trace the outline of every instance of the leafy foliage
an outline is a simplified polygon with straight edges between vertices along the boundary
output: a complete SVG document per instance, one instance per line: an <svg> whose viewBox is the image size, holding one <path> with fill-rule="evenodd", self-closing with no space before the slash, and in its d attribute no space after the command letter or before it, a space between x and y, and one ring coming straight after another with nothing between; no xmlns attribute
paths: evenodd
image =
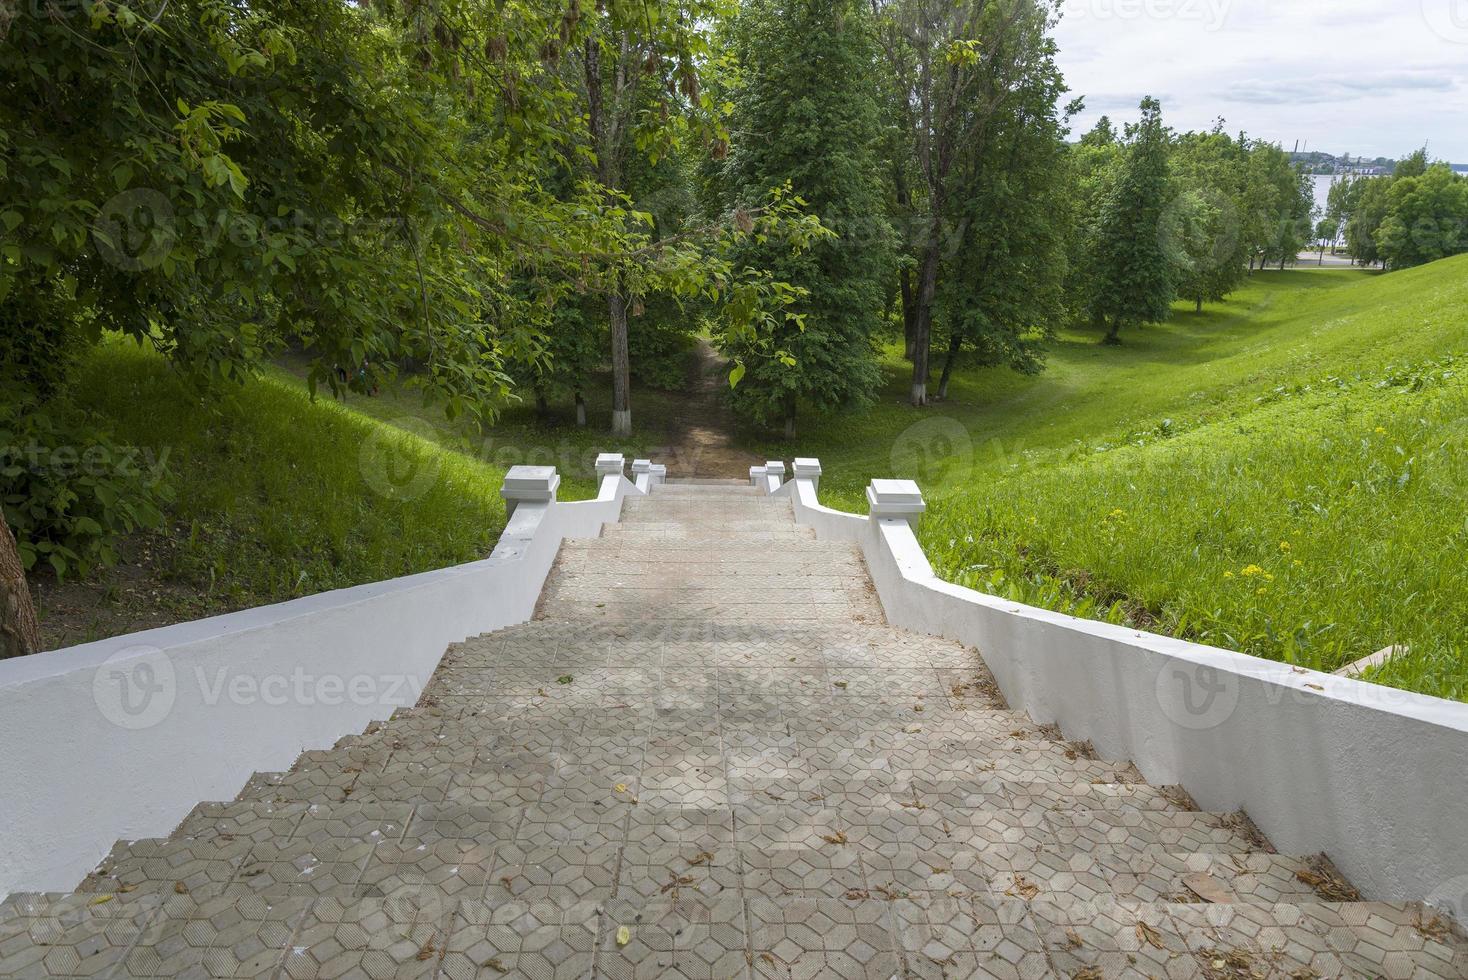
<svg viewBox="0 0 1468 980"><path fill-rule="evenodd" d="M877 329L884 279L892 267L892 234L881 214L881 187L875 152L879 121L873 70L877 59L864 6L845 0L755 0L745 6L735 29L741 81L733 91L735 132L724 183L735 207L750 207L773 189L788 185L805 208L833 232L797 254L777 238L751 245L743 257L804 291L787 318L755 336L737 339L726 348L749 373L733 392L735 410L758 420L783 419L791 436L799 403L823 409L866 405L878 380L870 338Z"/></svg>

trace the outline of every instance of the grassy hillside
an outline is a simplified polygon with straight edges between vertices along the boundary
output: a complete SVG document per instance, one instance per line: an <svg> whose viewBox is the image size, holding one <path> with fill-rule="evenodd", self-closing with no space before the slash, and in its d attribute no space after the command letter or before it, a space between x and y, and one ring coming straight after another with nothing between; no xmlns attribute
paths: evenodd
<svg viewBox="0 0 1468 980"><path fill-rule="evenodd" d="M104 343L86 361L76 387L81 402L105 415L117 441L164 460L176 494L165 528L135 536L124 548L124 567L75 585L40 585L42 623L51 646L454 564L487 555L503 526L502 467L468 456L325 399L312 403L293 379L270 376L252 384L215 393L203 405L159 356L126 341ZM83 592L103 592L94 602Z"/></svg>
<svg viewBox="0 0 1468 980"><path fill-rule="evenodd" d="M1179 635L1313 667L1331 670L1392 643L1411 650L1375 676L1377 681L1451 698L1468 699L1468 528L1463 503L1468 486L1468 267L1467 256L1385 277L1345 269L1261 274L1227 304L1196 314L1180 306L1171 323L1130 333L1121 349L1100 347L1089 334L1064 334L1043 376L1027 378L996 370L969 370L954 380L949 401L921 414L901 405L905 367L893 357L881 406L864 416L807 420L796 450L822 458L829 495L839 506L862 510L861 489L872 476L916 476L931 504L920 534L939 573L950 580L1027 602ZM788 455L790 447L770 442L765 451Z"/></svg>
<svg viewBox="0 0 1468 980"><path fill-rule="evenodd" d="M524 399L497 404L493 428L477 431L467 419L448 421L440 404L426 399L423 390L412 378L402 376L383 384L375 398L348 393L345 404L360 415L407 430L454 452L482 461L500 473L516 464L556 466L563 480L558 496L565 500L588 499L596 494L595 459L599 452L622 452L628 460L656 454L656 447L669 441L668 422L677 416L684 396L635 384L633 394L634 434L621 440L608 434L611 405L610 374L589 377L585 395L588 406L588 426L575 427L573 406L563 394L550 404L543 418L536 410L527 392ZM297 389L303 388L308 366L303 358L287 358L268 375ZM328 402L331 396L322 392L320 399Z"/></svg>

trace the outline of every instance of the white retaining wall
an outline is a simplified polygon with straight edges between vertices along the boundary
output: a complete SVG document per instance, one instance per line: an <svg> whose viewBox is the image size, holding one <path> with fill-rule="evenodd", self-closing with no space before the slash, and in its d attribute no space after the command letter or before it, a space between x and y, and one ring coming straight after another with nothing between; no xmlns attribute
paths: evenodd
<svg viewBox="0 0 1468 980"><path fill-rule="evenodd" d="M529 620L563 538L597 537L603 524L619 520L623 498L639 492L623 475L603 476L598 499L578 502L519 502L489 559L6 661L0 661L0 895L15 891L72 890L118 840L167 835L198 801L232 799L252 772L284 770L303 749L322 748L415 701L450 643Z"/></svg>
<svg viewBox="0 0 1468 980"><path fill-rule="evenodd" d="M1132 760L1153 785L1182 784L1205 810L1245 810L1281 853L1326 853L1368 899L1426 900L1468 921L1468 706L1016 603L937 579L907 520L857 516L821 506L811 479L794 479L772 491L792 497L798 523L813 527L820 538L858 542L891 625L946 637L979 649L1011 706L1040 722L1058 723L1067 738L1091 741L1102 757Z"/></svg>

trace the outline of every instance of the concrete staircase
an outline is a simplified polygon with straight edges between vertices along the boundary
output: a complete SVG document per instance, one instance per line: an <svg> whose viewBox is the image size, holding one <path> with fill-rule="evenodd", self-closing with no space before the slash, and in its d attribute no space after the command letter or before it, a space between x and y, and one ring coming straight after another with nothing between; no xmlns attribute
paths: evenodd
<svg viewBox="0 0 1468 980"><path fill-rule="evenodd" d="M0 908L0 975L109 977L771 977L1468 977L1468 946L1448 921L1417 905L1366 903L1322 859L1279 856L1241 814L1198 812L1181 792L1147 785L1129 763L1109 761L1007 707L978 655L949 642L888 628L855 547L818 541L793 521L789 504L737 483L669 483L626 503L623 520L595 540L566 543L534 621L451 646L418 705L322 751L304 752L289 773L256 773L233 801L201 803L167 839L124 842L71 894L15 895Z"/></svg>

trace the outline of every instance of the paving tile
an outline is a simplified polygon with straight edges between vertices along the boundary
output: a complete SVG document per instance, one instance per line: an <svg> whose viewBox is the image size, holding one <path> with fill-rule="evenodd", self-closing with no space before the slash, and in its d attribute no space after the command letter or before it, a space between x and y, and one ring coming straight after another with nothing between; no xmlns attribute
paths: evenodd
<svg viewBox="0 0 1468 980"><path fill-rule="evenodd" d="M286 955L294 932L313 902L305 898L280 899L252 896L226 896L200 901L172 899L167 917L141 937L127 955L118 977L163 977L272 978Z"/></svg>
<svg viewBox="0 0 1468 980"><path fill-rule="evenodd" d="M345 900L326 898L317 900L305 914L283 961L283 976L298 980L404 980L433 977L447 948L453 904L397 899L369 899Z"/></svg>
<svg viewBox="0 0 1468 980"><path fill-rule="evenodd" d="M507 976L552 980L583 980L591 976L599 921L599 906L592 902L511 901L461 902L452 916L451 934L443 960L441 976L450 980L482 980Z"/></svg>
<svg viewBox="0 0 1468 980"><path fill-rule="evenodd" d="M605 900L611 897L616 884L621 850L618 846L582 847L571 845L532 847L511 843L498 846L486 896L491 901L512 900L530 902L551 902L574 903Z"/></svg>
<svg viewBox="0 0 1468 980"><path fill-rule="evenodd" d="M774 898L756 897L747 901L754 976L803 980L821 977L888 979L898 974L891 913L887 903L823 898Z"/></svg>

